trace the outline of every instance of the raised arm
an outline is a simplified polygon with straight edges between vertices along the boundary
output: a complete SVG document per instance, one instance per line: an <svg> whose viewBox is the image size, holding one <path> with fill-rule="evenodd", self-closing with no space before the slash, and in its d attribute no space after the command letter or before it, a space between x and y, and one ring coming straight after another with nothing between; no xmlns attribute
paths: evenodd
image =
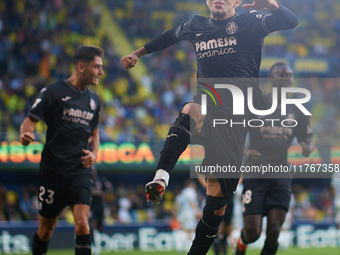
<svg viewBox="0 0 340 255"><path fill-rule="evenodd" d="M262 9L267 8L269 10L273 12L279 9L279 4L274 0L253 0L253 3L251 4L243 4L242 6L243 8L252 9Z"/></svg>
<svg viewBox="0 0 340 255"><path fill-rule="evenodd" d="M147 52L144 46L134 52L129 55L125 56L121 59L121 63L125 70L129 70L129 69L134 67L136 64L139 58L147 54Z"/></svg>
<svg viewBox="0 0 340 255"><path fill-rule="evenodd" d="M265 20L265 25L267 28L269 32L291 29L295 28L298 24L298 20L295 14L289 10L289 9L284 6L280 4L278 10L274 11L272 15L267 16Z"/></svg>
<svg viewBox="0 0 340 255"><path fill-rule="evenodd" d="M158 35L150 41L144 46L129 55L125 56L121 59L121 63L125 70L129 70L129 69L134 67L136 64L139 58L147 54L149 54L156 51L162 50L180 41L180 40L176 35L176 31L181 27L177 27L169 30L163 33Z"/></svg>
<svg viewBox="0 0 340 255"><path fill-rule="evenodd" d="M31 117L26 117L22 124L21 123L20 130L19 139L21 144L25 146L28 146L31 142L35 140L34 131L35 126L38 120L35 119Z"/></svg>
<svg viewBox="0 0 340 255"><path fill-rule="evenodd" d="M287 8L281 4L279 4L274 0L254 0L252 4L244 4L242 8L264 9L265 8L271 11L273 13L270 15L266 15L264 18L264 26L267 33L283 30L291 29L295 28L298 24L298 20L295 14Z"/></svg>

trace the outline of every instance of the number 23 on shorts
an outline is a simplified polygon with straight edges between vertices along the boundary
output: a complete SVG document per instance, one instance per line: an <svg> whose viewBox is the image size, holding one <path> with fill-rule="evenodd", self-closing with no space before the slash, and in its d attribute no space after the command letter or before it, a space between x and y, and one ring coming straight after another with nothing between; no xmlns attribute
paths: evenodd
<svg viewBox="0 0 340 255"><path fill-rule="evenodd" d="M55 193L53 190L49 189L47 189L47 198L45 198L45 202L48 204L52 204L53 202L53 196ZM39 189L39 200L42 202L44 202L44 198L43 197L46 192L46 190L44 186L40 186Z"/></svg>

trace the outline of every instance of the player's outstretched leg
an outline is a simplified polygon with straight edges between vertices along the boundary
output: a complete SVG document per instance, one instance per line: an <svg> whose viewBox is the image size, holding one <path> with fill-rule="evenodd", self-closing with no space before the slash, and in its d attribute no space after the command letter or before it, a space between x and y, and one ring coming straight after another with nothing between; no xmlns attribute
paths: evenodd
<svg viewBox="0 0 340 255"><path fill-rule="evenodd" d="M154 180L146 184L145 189L146 194L148 202L149 201L153 201L159 204L164 194L167 184L168 186L169 178L169 173L162 169L158 169L160 170L157 170L155 175Z"/></svg>
<svg viewBox="0 0 340 255"><path fill-rule="evenodd" d="M150 182L146 184L145 189L146 194L148 201L154 201L158 204L162 198L169 181L170 174L180 156L187 147L190 142L190 138L191 134L190 130L195 128L195 121L191 118L189 114L180 113L178 117L170 129L163 147L158 164L156 173L154 179Z"/></svg>
<svg viewBox="0 0 340 255"><path fill-rule="evenodd" d="M226 197L214 197L207 195L206 204L203 211L203 214L197 226L195 238L188 254L189 255L205 255L213 243L215 238L216 237L225 212L225 208L229 201Z"/></svg>

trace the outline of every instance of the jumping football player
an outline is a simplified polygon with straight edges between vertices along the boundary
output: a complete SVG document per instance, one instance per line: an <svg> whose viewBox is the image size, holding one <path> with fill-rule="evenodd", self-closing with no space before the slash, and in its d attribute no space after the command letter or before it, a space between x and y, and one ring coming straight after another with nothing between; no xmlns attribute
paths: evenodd
<svg viewBox="0 0 340 255"><path fill-rule="evenodd" d="M294 28L298 23L297 17L287 8L273 0L256 0L251 4L246 4L242 7L253 9L247 13L240 15L235 12L235 8L240 4L242 0L205 0L211 13L209 17L196 16L180 25L157 36L140 49L121 59L121 63L126 70L134 67L140 57L153 52L164 49L182 40L191 42L196 52L198 69L197 78L209 80L218 78L223 79L237 79L233 83L245 94L248 87L254 88L254 103L258 109L266 108L264 100L258 85L259 70L261 59L261 53L264 37L269 33L275 31ZM218 164L222 166L231 165L239 169L242 161L245 138L247 133L247 127L239 126L232 127L228 126L213 128L212 119L229 117L235 121L239 120L240 116L233 116L231 111L232 107L231 93L224 92L223 89L218 92L221 96L222 105L213 110L214 106L213 100L208 101L208 115L201 114L201 98L205 93L199 89L192 102L186 103L181 110L179 116L170 129L161 154L154 179L146 185L147 198L159 203L169 182L170 174L179 157L190 142L190 136L195 135L200 137L200 142L205 148L205 157L202 165L206 166ZM191 248L188 254L200 255L207 253L216 236L224 214L226 206L232 197L238 182L239 174L233 174L218 179L214 176L208 176L206 193L207 197L203 215L196 228L196 235ZM272 12L270 15L259 13L255 9L266 8ZM214 87L214 82L207 81L204 86Z"/></svg>

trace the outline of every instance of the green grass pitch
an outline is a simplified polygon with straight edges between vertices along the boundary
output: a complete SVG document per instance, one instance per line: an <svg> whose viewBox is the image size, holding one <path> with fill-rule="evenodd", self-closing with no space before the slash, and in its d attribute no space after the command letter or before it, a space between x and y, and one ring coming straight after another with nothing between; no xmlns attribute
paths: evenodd
<svg viewBox="0 0 340 255"><path fill-rule="evenodd" d="M337 248L308 248L304 249L300 248L291 248L284 250L279 250L276 255L340 255L340 247ZM158 251L150 252L134 251L132 252L104 252L100 254L103 255L139 255L144 255L148 254L153 255L159 254L166 255L177 255L186 254L184 253L179 253L174 251L172 252L160 252ZM70 249L66 250L49 250L46 255L74 255L74 250ZM247 255L258 255L260 254L260 250L248 250L246 254ZM208 254L209 255L214 255L214 254L211 249ZM229 250L228 255L232 254Z"/></svg>

